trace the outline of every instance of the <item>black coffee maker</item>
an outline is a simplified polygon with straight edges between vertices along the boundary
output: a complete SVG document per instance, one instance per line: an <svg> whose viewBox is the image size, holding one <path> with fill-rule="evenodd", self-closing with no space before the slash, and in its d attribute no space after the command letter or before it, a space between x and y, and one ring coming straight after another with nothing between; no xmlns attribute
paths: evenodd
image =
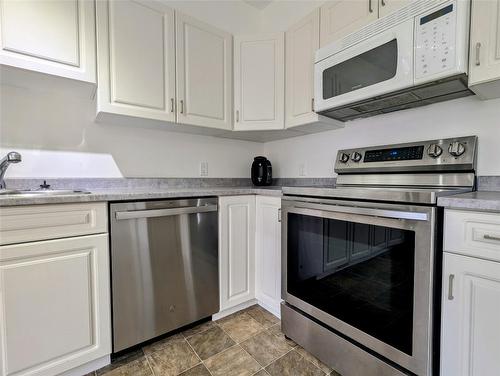
<svg viewBox="0 0 500 376"><path fill-rule="evenodd" d="M272 184L272 166L270 161L266 157L258 156L254 158L251 169L251 178L254 185L259 186L268 186Z"/></svg>

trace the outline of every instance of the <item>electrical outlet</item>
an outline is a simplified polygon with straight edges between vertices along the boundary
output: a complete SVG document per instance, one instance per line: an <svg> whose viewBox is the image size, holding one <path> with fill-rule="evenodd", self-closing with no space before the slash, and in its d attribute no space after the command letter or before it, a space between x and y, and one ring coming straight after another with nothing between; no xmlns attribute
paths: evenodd
<svg viewBox="0 0 500 376"><path fill-rule="evenodd" d="M306 176L306 167L305 163L301 163L299 166L299 176L302 177Z"/></svg>
<svg viewBox="0 0 500 376"><path fill-rule="evenodd" d="M200 162L200 176L203 177L207 177L208 175L208 162L204 161L202 162Z"/></svg>

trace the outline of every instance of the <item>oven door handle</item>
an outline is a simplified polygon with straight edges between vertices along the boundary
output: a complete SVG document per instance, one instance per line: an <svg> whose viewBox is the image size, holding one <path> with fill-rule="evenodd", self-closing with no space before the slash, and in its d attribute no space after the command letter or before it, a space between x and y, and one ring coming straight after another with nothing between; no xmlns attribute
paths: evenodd
<svg viewBox="0 0 500 376"><path fill-rule="evenodd" d="M376 209L360 207L352 207L332 205L319 205L311 204L307 206L294 205L293 207L307 211L319 211L352 214L357 214L367 216L372 216L384 218L388 218L419 221L428 221L429 218L427 213L417 212L411 212L383 209Z"/></svg>

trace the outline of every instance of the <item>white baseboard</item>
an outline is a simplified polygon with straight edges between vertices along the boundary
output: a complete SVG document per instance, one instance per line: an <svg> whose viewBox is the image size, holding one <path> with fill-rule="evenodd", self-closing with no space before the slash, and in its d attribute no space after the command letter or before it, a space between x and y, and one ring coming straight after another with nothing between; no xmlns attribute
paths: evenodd
<svg viewBox="0 0 500 376"><path fill-rule="evenodd" d="M278 318L281 319L281 317L280 312L281 314L280 305L281 301L275 302L277 301L260 300L258 299L257 301L260 306Z"/></svg>
<svg viewBox="0 0 500 376"><path fill-rule="evenodd" d="M256 299L253 299L248 301L229 308L212 315L212 320L214 321L230 315L234 313L242 310L258 303Z"/></svg>
<svg viewBox="0 0 500 376"><path fill-rule="evenodd" d="M271 301L264 299L263 300L257 299L253 299L246 302L239 304L235 306L219 312L213 315L212 316L212 320L215 321L232 314L242 310L251 306L257 304L275 316L280 319L280 305L281 301L275 302L277 301Z"/></svg>
<svg viewBox="0 0 500 376"><path fill-rule="evenodd" d="M62 373L58 376L79 376L86 375L103 367L111 363L110 355L105 355L107 356L102 357L90 362L84 364Z"/></svg>

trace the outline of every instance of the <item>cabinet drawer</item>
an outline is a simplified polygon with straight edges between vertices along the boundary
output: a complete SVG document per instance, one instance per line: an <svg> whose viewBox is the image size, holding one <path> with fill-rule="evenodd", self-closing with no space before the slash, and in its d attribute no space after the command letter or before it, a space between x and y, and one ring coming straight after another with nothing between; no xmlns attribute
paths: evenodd
<svg viewBox="0 0 500 376"><path fill-rule="evenodd" d="M500 261L500 214L490 213L480 213L467 211L445 210L445 217L444 246L445 251L483 258L491 260Z"/></svg>
<svg viewBox="0 0 500 376"><path fill-rule="evenodd" d="M0 245L26 242L58 238L107 232L107 208L106 203L85 203L80 204L36 205L30 206L8 207L0 208Z"/></svg>

